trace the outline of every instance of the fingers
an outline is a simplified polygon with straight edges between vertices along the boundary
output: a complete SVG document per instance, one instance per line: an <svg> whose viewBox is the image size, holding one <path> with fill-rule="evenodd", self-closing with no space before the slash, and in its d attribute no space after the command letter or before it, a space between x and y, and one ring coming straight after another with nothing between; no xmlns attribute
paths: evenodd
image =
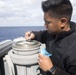
<svg viewBox="0 0 76 75"><path fill-rule="evenodd" d="M40 53L39 52L38 57L43 59L44 58L49 58L49 57L44 55Z"/></svg>
<svg viewBox="0 0 76 75"><path fill-rule="evenodd" d="M26 40L30 39L31 32L29 31L25 33L25 38Z"/></svg>
<svg viewBox="0 0 76 75"><path fill-rule="evenodd" d="M38 57L39 57L38 60L39 67L44 71L48 71L53 65L53 64L50 58L46 56L42 55L44 54L39 54Z"/></svg>
<svg viewBox="0 0 76 75"><path fill-rule="evenodd" d="M44 54L39 53L38 56L38 62L40 66L41 62L45 61L50 60L50 58L46 56L42 55Z"/></svg>
<svg viewBox="0 0 76 75"><path fill-rule="evenodd" d="M43 59L43 55L42 54L38 54L38 61L42 61L40 60Z"/></svg>
<svg viewBox="0 0 76 75"><path fill-rule="evenodd" d="M38 57L38 63L41 68L42 57L42 54L39 54Z"/></svg>
<svg viewBox="0 0 76 75"><path fill-rule="evenodd" d="M39 65L40 65L42 61L45 57L44 55L40 53L39 55L38 53L38 61Z"/></svg>
<svg viewBox="0 0 76 75"><path fill-rule="evenodd" d="M33 33L30 31L29 31L25 33L25 39L28 40L34 39L35 36L34 33Z"/></svg>
<svg viewBox="0 0 76 75"><path fill-rule="evenodd" d="M42 59L43 57L44 59L44 55L40 53L39 52L38 57Z"/></svg>

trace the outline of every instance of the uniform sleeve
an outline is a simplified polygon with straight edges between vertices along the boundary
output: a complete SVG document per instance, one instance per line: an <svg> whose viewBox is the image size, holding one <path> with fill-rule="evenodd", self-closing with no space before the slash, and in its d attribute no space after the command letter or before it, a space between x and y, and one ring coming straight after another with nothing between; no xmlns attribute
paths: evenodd
<svg viewBox="0 0 76 75"><path fill-rule="evenodd" d="M53 75L76 75L76 41L75 39L69 47L66 53L64 61L65 70L60 69L62 68L57 67L56 73Z"/></svg>
<svg viewBox="0 0 76 75"><path fill-rule="evenodd" d="M35 38L34 39L41 42L41 43L45 43L47 35L47 31L45 30L43 31L33 31L34 35L35 33Z"/></svg>

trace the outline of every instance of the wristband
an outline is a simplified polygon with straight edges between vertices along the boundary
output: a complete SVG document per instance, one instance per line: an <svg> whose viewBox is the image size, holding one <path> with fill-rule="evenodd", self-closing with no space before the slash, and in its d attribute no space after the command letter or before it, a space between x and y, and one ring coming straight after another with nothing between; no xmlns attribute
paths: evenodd
<svg viewBox="0 0 76 75"><path fill-rule="evenodd" d="M54 75L55 74L56 68L54 65L52 68L50 68L49 72L53 73L51 74Z"/></svg>

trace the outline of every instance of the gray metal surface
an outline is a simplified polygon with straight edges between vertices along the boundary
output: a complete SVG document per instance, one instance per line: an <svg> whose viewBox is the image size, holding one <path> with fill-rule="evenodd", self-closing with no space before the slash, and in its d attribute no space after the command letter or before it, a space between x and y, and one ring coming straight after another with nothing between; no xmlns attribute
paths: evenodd
<svg viewBox="0 0 76 75"><path fill-rule="evenodd" d="M13 42L12 47L12 49L8 52L8 56L7 54L4 58L5 69L6 75L41 75L40 72L39 66L38 63L38 54L40 50L41 43L37 41L33 40L29 41L23 40L19 40L15 42Z"/></svg>
<svg viewBox="0 0 76 75"><path fill-rule="evenodd" d="M5 40L1 42L0 43L0 57L4 56L7 52L8 53L9 50L12 49L12 40Z"/></svg>

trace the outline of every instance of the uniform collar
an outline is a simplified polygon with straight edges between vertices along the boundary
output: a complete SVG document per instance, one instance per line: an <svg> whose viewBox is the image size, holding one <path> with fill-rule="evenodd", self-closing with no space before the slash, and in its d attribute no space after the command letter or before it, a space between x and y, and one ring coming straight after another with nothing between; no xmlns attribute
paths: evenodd
<svg viewBox="0 0 76 75"><path fill-rule="evenodd" d="M71 34L75 31L76 27L76 24L74 22L70 22L70 28L72 28L68 31L64 31L59 34L55 37L55 41L57 41Z"/></svg>

